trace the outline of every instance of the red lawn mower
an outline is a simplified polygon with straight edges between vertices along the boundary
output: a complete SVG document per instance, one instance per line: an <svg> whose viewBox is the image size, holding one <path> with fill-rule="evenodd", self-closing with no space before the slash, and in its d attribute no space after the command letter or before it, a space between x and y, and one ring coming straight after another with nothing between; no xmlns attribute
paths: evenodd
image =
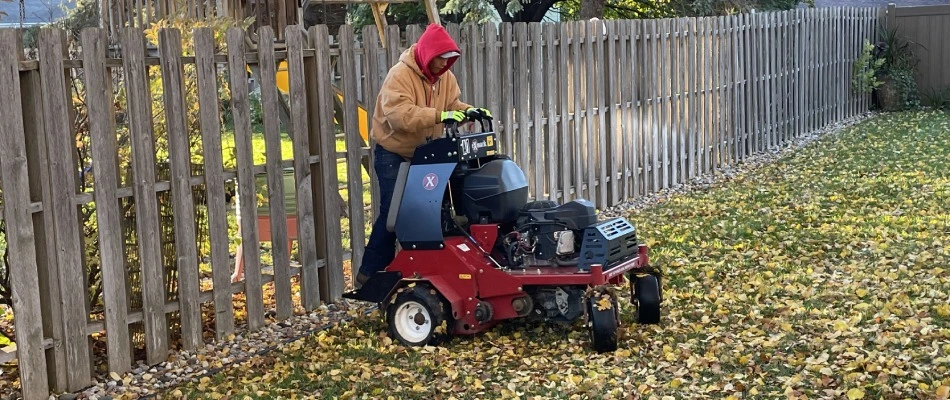
<svg viewBox="0 0 950 400"><path fill-rule="evenodd" d="M598 221L592 202L580 199L561 204L551 201L528 201L528 184L524 172L512 159L498 153L496 136L490 119L480 119L481 132L461 133L458 124L445 122L446 136L418 146L411 161L401 164L386 226L396 234L401 248L391 264L356 290L343 295L347 298L379 303L386 316L390 336L409 346L439 345L455 334L473 334L487 330L506 319L536 316L548 321L573 322L584 316L593 348L600 353L617 349L617 330L620 320L614 286L622 283L627 274L637 322L647 324L659 323L661 296L661 273L649 265L648 246L638 243L635 228L623 217Z"/></svg>

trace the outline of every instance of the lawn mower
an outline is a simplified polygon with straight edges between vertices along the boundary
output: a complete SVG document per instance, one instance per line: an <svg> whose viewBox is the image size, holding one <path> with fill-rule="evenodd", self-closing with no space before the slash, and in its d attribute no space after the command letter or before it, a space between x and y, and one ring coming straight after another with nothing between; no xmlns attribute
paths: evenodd
<svg viewBox="0 0 950 400"><path fill-rule="evenodd" d="M408 346L439 345L454 335L479 333L509 319L533 316L569 324L584 317L592 347L600 353L617 349L617 331L620 322L615 287L628 278L637 322L647 324L659 323L661 296L661 271L650 266L647 245L638 243L635 227L622 216L599 221L591 201L580 199L561 204L548 200L528 202L528 182L522 169L507 156L500 154L491 119L468 116L469 132L461 132L459 123L445 120L445 135L418 146L410 162L401 163L387 221L387 229L396 234L400 249L388 268L370 277L359 289L343 294L347 298L378 303L386 318L390 336Z"/></svg>

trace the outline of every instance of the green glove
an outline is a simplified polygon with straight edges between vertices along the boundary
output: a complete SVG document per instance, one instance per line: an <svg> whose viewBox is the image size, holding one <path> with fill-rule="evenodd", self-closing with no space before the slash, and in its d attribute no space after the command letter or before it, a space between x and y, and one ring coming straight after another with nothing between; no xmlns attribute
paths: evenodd
<svg viewBox="0 0 950 400"><path fill-rule="evenodd" d="M489 110L484 108L471 107L465 110L465 114L471 119L492 119L492 116Z"/></svg>
<svg viewBox="0 0 950 400"><path fill-rule="evenodd" d="M458 111L443 111L441 114L441 121L444 123L453 122L460 123L466 119L465 113Z"/></svg>

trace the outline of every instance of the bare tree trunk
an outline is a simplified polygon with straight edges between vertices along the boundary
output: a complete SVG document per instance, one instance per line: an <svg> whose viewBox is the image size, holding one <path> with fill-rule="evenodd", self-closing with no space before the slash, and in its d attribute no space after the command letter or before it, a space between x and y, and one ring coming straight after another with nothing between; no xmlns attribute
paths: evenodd
<svg viewBox="0 0 950 400"><path fill-rule="evenodd" d="M604 17L605 0L581 0L581 6L579 16L581 20L587 20L593 18L603 19Z"/></svg>

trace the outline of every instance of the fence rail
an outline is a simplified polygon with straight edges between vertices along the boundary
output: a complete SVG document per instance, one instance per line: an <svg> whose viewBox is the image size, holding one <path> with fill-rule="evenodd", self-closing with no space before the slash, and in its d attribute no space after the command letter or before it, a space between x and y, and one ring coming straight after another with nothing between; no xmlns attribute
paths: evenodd
<svg viewBox="0 0 950 400"><path fill-rule="evenodd" d="M357 265L376 201L364 199L374 172L362 170L371 146L359 140L359 106L370 117L385 73L423 29L390 27L384 49L373 26L363 30L361 42L349 26L332 38L324 25L305 30L292 25L284 32L286 51L274 51L274 31L261 27L258 49L247 48L246 32L235 28L227 32L225 52L208 29L185 33L170 29L159 32L158 57L146 57L144 33L138 28L122 29L120 54L108 48L104 29L83 31L81 57L69 59L63 32L47 28L40 34L38 60L24 60L15 30L0 30L0 82L10 90L9 101L0 102L0 180L13 286L19 364L24 398L46 398L50 389L76 391L92 381L90 336L106 336L108 370L123 373L139 358L152 365L164 360L170 348L192 349L242 330L260 330L271 311L278 321L340 299L344 285L344 253ZM501 147L526 170L531 198L563 201L586 197L602 209L675 185L784 144L795 137L868 110L869 98L850 90L851 68L865 39L871 39L879 20L878 8L800 10L709 18L447 26L464 54L452 69L461 81L464 100L493 110ZM258 175L266 176L265 202L270 218L270 251L255 245L241 246L246 280L231 283L233 244L227 234L239 229L241 243L258 244ZM78 100L88 114L92 168L76 161ZM247 70L260 67L262 130L254 133ZM103 280L102 299L89 297L87 268L98 268ZM288 61L289 93L279 92L274 77L279 61ZM240 222L231 222L226 193L231 184L240 203ZM94 210L95 228L90 238L78 218L83 209ZM296 233L288 229L284 192L292 194ZM68 82L80 76L86 97L74 100ZM265 160L255 162L254 136L263 136ZM81 192L77 181L89 169L95 185ZM82 244L95 238L98 258L89 260ZM288 102L290 119L281 124L278 109L281 97ZM282 153L282 131L292 139L290 155ZM289 166L294 172L293 186L284 186L283 173ZM297 237L299 254L289 252L288 237ZM340 110L334 110L335 90L344 94ZM222 125L224 108L230 112L229 126ZM230 95L226 105L217 97L222 90ZM222 155L236 159L226 169ZM225 150L225 136L235 143ZM90 307L101 300L102 312Z"/></svg>

